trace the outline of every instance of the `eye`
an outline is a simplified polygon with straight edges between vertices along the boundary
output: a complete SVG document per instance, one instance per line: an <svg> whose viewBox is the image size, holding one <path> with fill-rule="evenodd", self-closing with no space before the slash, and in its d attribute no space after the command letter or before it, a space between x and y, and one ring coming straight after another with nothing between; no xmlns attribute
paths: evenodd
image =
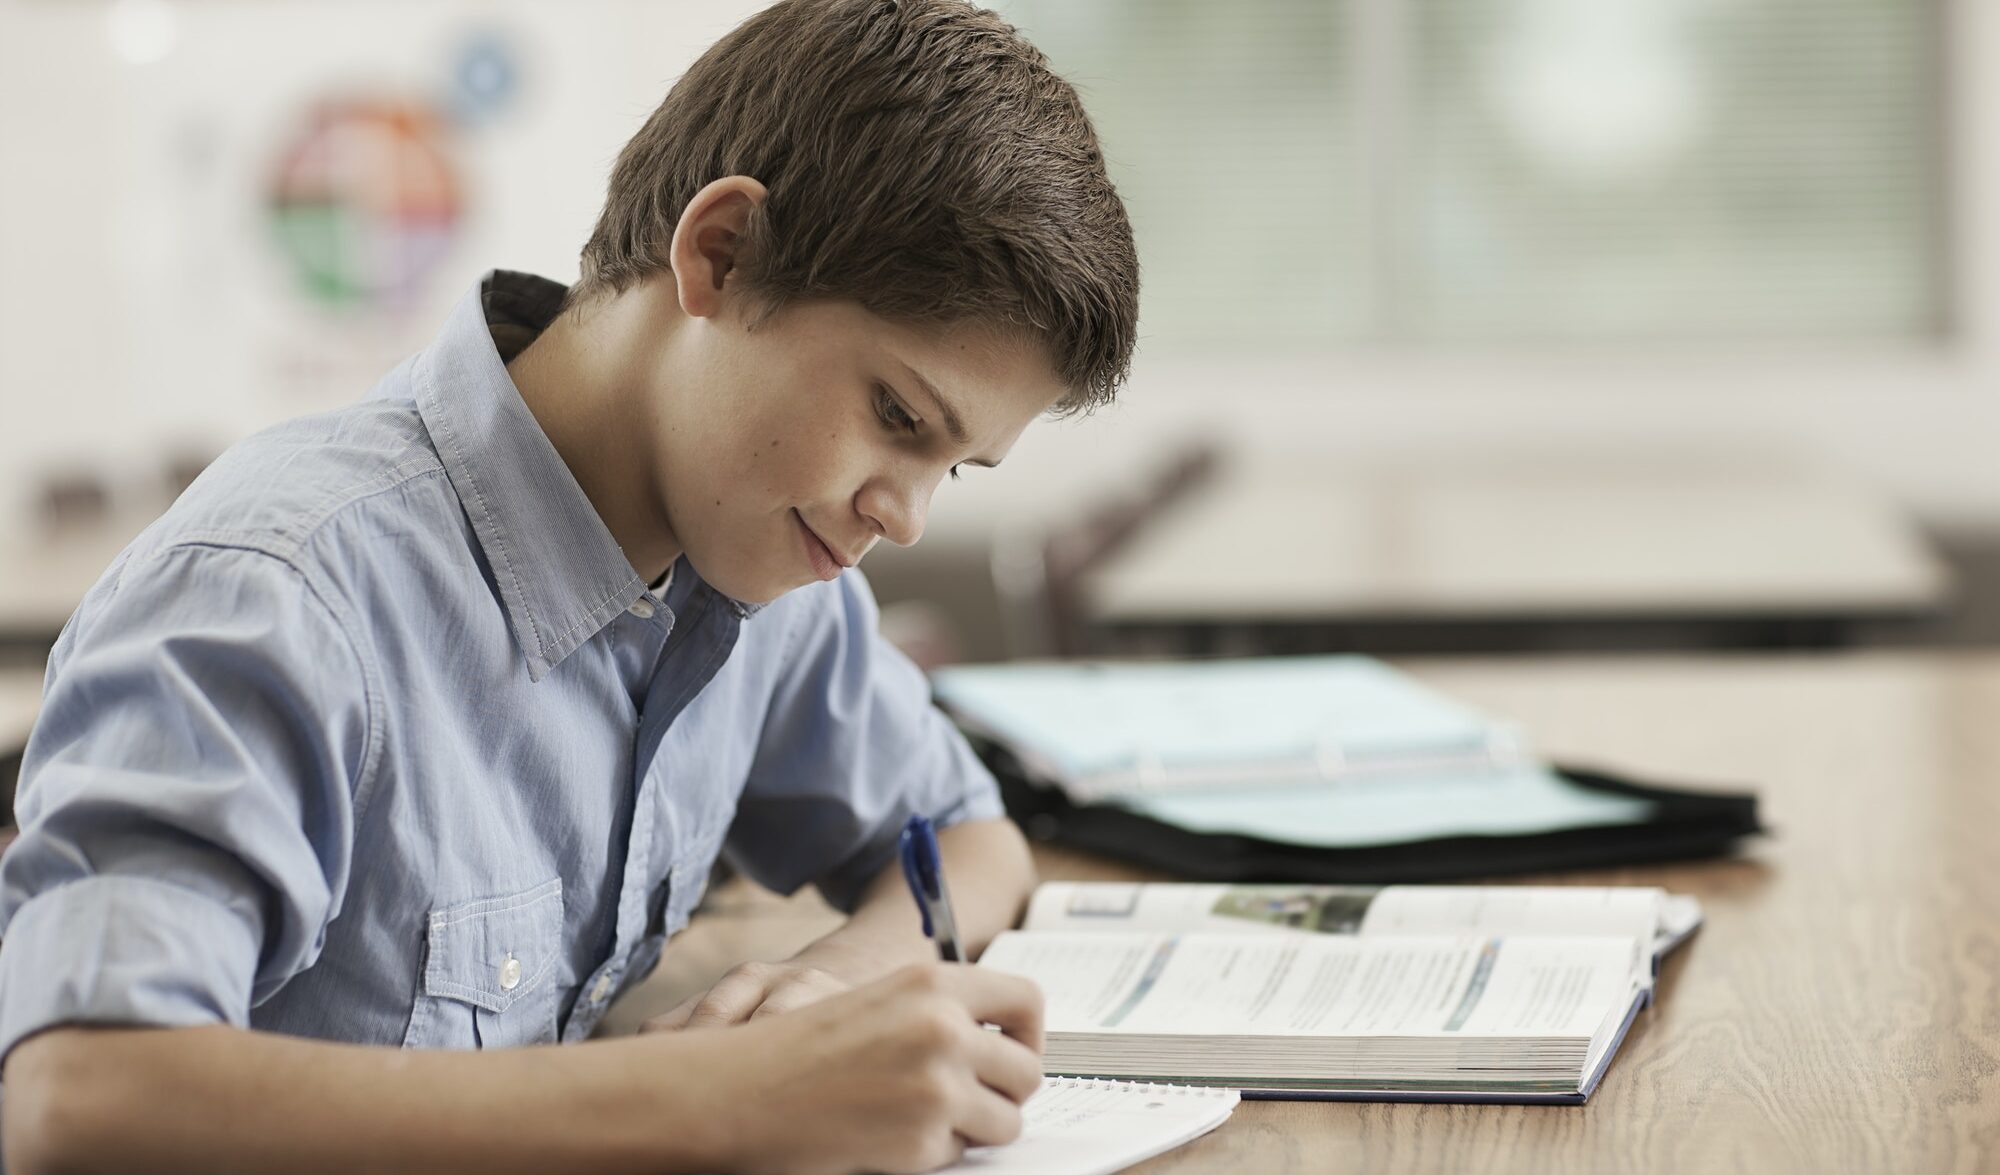
<svg viewBox="0 0 2000 1175"><path fill-rule="evenodd" d="M959 470L961 466L954 464L949 471L949 475L952 480L959 480L960 476Z"/></svg>
<svg viewBox="0 0 2000 1175"><path fill-rule="evenodd" d="M885 386L877 384L875 388L875 407L878 417L886 428L896 431L914 433L917 428L917 422L888 390Z"/></svg>

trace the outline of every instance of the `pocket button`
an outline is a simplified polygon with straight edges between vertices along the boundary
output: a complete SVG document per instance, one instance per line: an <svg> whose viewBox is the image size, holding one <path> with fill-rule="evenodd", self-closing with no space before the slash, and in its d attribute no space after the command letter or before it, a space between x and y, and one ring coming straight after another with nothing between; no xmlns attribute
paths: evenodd
<svg viewBox="0 0 2000 1175"><path fill-rule="evenodd" d="M520 983L522 975L522 967L519 959L514 957L510 954L505 960L499 970L498 975L499 986L504 991L512 991Z"/></svg>

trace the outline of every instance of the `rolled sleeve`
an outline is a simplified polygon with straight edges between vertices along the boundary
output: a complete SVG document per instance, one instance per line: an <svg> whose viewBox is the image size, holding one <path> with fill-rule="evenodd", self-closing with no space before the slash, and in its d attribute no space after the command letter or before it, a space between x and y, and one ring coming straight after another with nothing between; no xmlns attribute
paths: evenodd
<svg viewBox="0 0 2000 1175"><path fill-rule="evenodd" d="M268 554L235 548L193 546L128 563L115 581L92 592L54 652L43 710L24 756L17 809L21 832L0 864L0 1059L29 1034L63 1023L183 1025L247 1022L249 1009L314 960L345 886L352 845L352 786L364 769L369 743L366 678L358 655L326 603L292 566Z"/></svg>
<svg viewBox="0 0 2000 1175"><path fill-rule="evenodd" d="M8 924L0 964L0 1055L39 1030L67 1023L115 1023L174 1026L246 1022L259 945L250 927L234 912L198 894L145 878L104 876L74 882L35 896L19 908Z"/></svg>
<svg viewBox="0 0 2000 1175"><path fill-rule="evenodd" d="M730 833L729 860L759 883L784 893L813 882L836 908L848 911L894 855L902 824L920 811L941 827L1005 815L996 783L952 724L933 704L928 682L920 670L878 634L876 604L860 572L850 570L819 592L799 617L785 671L767 714L756 757Z"/></svg>

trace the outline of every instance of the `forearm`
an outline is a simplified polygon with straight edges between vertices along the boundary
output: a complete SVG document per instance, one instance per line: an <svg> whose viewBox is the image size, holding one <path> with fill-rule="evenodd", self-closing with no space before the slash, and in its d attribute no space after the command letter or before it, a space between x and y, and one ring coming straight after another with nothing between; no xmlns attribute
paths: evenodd
<svg viewBox="0 0 2000 1175"><path fill-rule="evenodd" d="M474 1053L409 1051L334 1044L218 1026L180 1029L58 1028L17 1045L5 1065L4 1134L7 1168L16 1172L143 1169L151 1173L285 1170L292 1172L406 1171L443 1172L703 1170L725 1165L727 1117L701 1079L703 1060L691 1055L682 1064L659 1047L699 1053L709 1043L695 1036Z"/></svg>
<svg viewBox="0 0 2000 1175"><path fill-rule="evenodd" d="M1037 878L1025 838L1010 820L998 819L962 823L940 832L938 841L961 939L969 957L976 958L999 931L1012 927L1018 920ZM898 862L893 862L874 879L848 922L808 948L804 954L840 956L852 981L870 978L906 963L936 959L936 948L922 934L921 921Z"/></svg>

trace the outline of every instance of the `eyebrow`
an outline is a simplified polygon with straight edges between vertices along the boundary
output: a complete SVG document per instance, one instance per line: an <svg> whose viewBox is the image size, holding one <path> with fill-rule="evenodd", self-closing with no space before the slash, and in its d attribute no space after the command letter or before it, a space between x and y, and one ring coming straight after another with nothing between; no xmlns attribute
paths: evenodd
<svg viewBox="0 0 2000 1175"><path fill-rule="evenodd" d="M919 387L933 402L942 417L946 431L955 443L963 445L967 442L968 435L961 418L954 407L932 383L908 364L904 364L905 369ZM1001 462L977 458L968 458L965 463L988 468L997 468Z"/></svg>

